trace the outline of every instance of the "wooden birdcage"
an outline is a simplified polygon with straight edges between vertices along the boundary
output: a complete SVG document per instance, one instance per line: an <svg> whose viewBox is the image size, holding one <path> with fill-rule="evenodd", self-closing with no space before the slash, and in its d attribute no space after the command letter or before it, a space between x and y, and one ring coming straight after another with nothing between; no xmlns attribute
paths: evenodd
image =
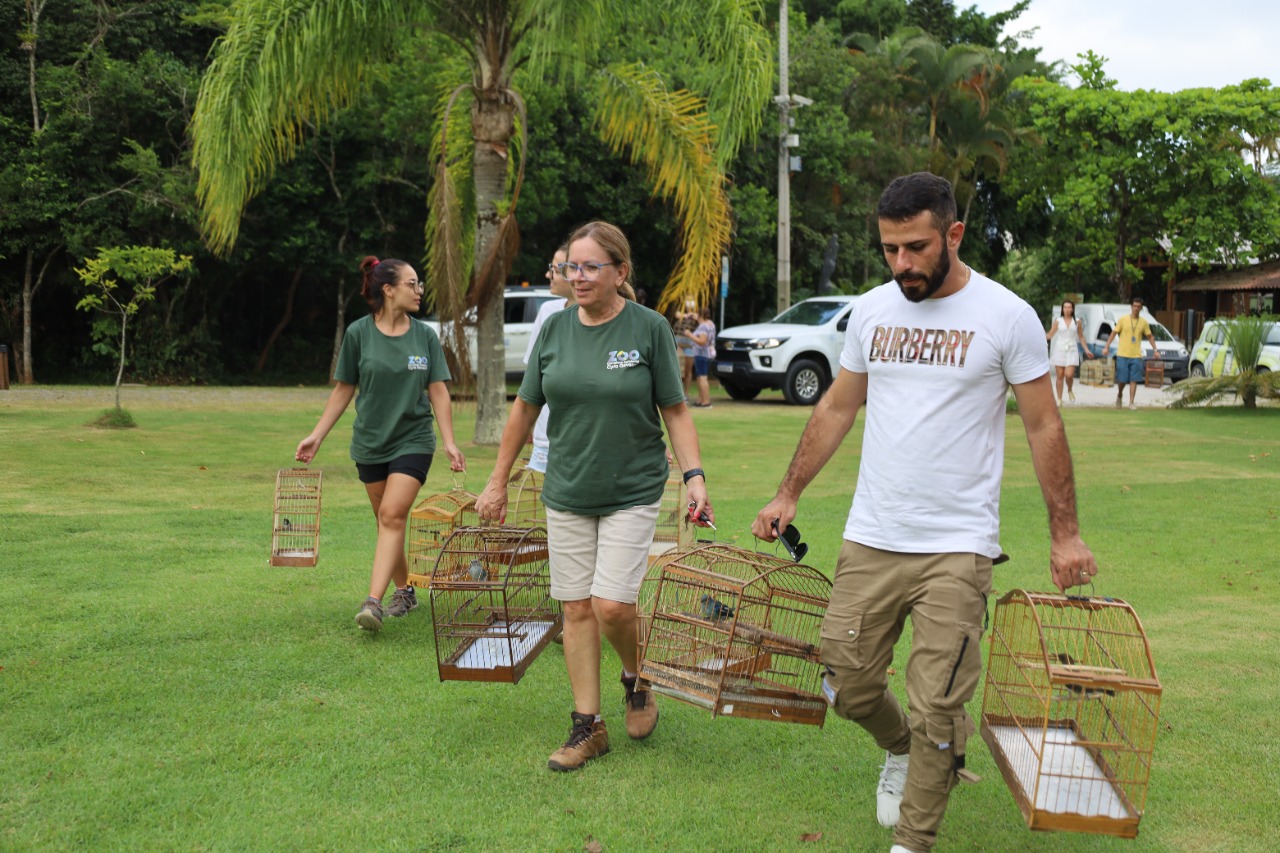
<svg viewBox="0 0 1280 853"><path fill-rule="evenodd" d="M527 527L546 524L545 511L540 498L544 477L542 473L529 469L527 459L521 459L514 468L508 480L508 499L506 524L510 526Z"/></svg>
<svg viewBox="0 0 1280 853"><path fill-rule="evenodd" d="M406 542L409 582L414 587L429 588L431 573L442 544L457 529L479 524L479 518L476 509L477 496L456 487L449 492L432 495L419 502L410 512Z"/></svg>
<svg viewBox="0 0 1280 853"><path fill-rule="evenodd" d="M277 471L274 503L272 548L269 562L272 566L295 567L313 566L317 565L320 522L322 471L318 469L290 468Z"/></svg>
<svg viewBox="0 0 1280 853"><path fill-rule="evenodd" d="M981 731L1031 830L1065 830L1135 837L1145 805L1162 690L1145 633L1131 605L1117 599L1012 590L998 601L994 612L990 659L986 676Z"/></svg>
<svg viewBox="0 0 1280 853"><path fill-rule="evenodd" d="M430 580L430 597L440 680L517 682L537 656L560 632L564 623L558 601L551 598L546 529L539 526L525 527L460 527L443 543Z"/></svg>
<svg viewBox="0 0 1280 853"><path fill-rule="evenodd" d="M683 479L683 474L674 458L669 462L669 474L664 488L654 537L650 550L649 562L651 566L662 555L676 549L692 545L696 538L696 530L688 516L688 491Z"/></svg>
<svg viewBox="0 0 1280 853"><path fill-rule="evenodd" d="M820 629L830 597L831 581L814 568L723 543L703 542L663 554L651 566L639 595L641 661L639 676L657 692L707 709L718 715L822 725L828 705L821 692Z"/></svg>

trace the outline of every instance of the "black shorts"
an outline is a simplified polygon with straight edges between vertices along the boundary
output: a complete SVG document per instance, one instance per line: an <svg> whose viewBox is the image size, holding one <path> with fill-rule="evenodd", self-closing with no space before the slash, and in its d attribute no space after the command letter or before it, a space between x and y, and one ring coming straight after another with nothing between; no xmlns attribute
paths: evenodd
<svg viewBox="0 0 1280 853"><path fill-rule="evenodd" d="M393 473L405 474L413 477L424 484L432 459L432 454L407 454L384 463L370 464L356 463L359 478L362 483L371 484L382 482L388 479L389 475Z"/></svg>

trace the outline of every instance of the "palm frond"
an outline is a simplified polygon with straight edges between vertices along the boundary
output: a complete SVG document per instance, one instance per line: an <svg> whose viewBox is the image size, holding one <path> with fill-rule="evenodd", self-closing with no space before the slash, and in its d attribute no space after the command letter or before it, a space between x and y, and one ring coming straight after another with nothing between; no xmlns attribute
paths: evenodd
<svg viewBox="0 0 1280 853"><path fill-rule="evenodd" d="M1239 315L1226 322L1224 329L1228 344L1233 355L1236 368L1242 371L1256 368L1262 354L1264 342L1267 338L1273 323L1259 316L1247 315Z"/></svg>
<svg viewBox="0 0 1280 853"><path fill-rule="evenodd" d="M724 187L724 177L713 156L714 130L707 118L702 100L688 91L669 92L658 75L639 64L612 66L597 79L595 126L614 153L628 153L632 162L644 164L656 196L673 201L679 221L679 259L657 304L660 311L690 299L705 305L718 272L721 254L728 245L731 232L730 206Z"/></svg>
<svg viewBox="0 0 1280 853"><path fill-rule="evenodd" d="M245 203L263 188L278 165L294 157L307 123L323 124L335 111L353 103L366 83L367 69L375 59L392 54L398 37L421 4L402 0L369 0L355 4L344 0L241 0L232 7L234 16L226 33L214 44L212 62L202 81L192 121L193 161L198 171L197 196L201 206L201 228L212 251L226 254L235 243Z"/></svg>
<svg viewBox="0 0 1280 853"><path fill-rule="evenodd" d="M725 169L734 159L742 143L758 134L774 89L776 64L773 39L763 25L763 4L757 0L668 0L668 16L678 31L685 31L697 41L697 50L715 75L704 85L698 85L708 104L708 112L717 127L715 158L721 169ZM692 24L685 28L680 23Z"/></svg>
<svg viewBox="0 0 1280 853"><path fill-rule="evenodd" d="M465 322L467 284L473 267L474 228L465 227L464 210L467 206L459 196L457 184L469 182L472 147L466 121L453 121L453 109L459 96L471 90L470 83L457 87L441 100L433 149L440 152L434 170L434 180L428 195L428 216L425 235L427 251L425 301L435 310L448 339L443 344L453 354L455 363L451 365L455 380L462 386L471 385L472 378Z"/></svg>
<svg viewBox="0 0 1280 853"><path fill-rule="evenodd" d="M1176 398L1169 404L1170 408L1180 409L1204 404L1226 396L1236 396L1239 391L1239 374L1226 376L1208 377L1192 377L1175 383L1169 390Z"/></svg>

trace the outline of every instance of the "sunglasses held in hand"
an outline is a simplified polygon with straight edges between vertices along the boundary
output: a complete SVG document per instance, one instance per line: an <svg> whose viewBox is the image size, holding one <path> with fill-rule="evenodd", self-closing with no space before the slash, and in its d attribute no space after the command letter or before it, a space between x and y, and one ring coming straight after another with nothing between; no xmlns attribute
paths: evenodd
<svg viewBox="0 0 1280 853"><path fill-rule="evenodd" d="M786 551L794 562L800 562L807 554L809 546L801 541L801 534L794 525L789 524L779 534L777 519L771 527Z"/></svg>

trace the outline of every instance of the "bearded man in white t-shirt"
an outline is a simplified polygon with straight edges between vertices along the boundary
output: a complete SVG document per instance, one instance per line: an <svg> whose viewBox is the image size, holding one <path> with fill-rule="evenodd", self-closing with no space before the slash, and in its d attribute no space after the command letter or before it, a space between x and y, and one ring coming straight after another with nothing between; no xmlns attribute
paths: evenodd
<svg viewBox="0 0 1280 853"><path fill-rule="evenodd" d="M877 791L877 819L894 828L892 853L925 853L933 848L952 787L970 774L964 768L965 742L975 728L965 708L981 677L981 640L993 562L1001 560L998 515L1008 388L1013 389L1031 449L1034 467L1049 511L1051 580L1060 590L1086 582L1097 573L1096 561L1079 534L1071 460L1060 414L1054 400L1040 322L1032 308L1013 293L965 265L957 256L965 226L957 220L951 184L938 176L920 172L895 179L882 194L877 211L883 252L895 278L854 301L837 378L815 408L775 498L759 512L751 531L769 542L795 518L799 495L835 452L865 403L867 411L859 473L822 633L823 689L835 713L864 727L887 754ZM910 615L914 630L906 673L909 717L887 685L894 645Z"/></svg>

